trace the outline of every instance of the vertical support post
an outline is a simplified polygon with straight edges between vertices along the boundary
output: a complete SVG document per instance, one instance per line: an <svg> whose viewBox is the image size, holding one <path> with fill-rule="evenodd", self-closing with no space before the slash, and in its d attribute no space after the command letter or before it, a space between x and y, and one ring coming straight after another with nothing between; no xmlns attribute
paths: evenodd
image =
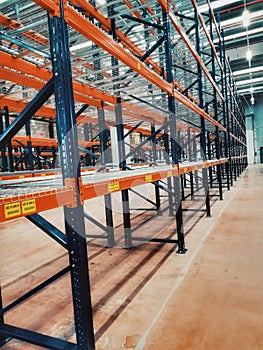
<svg viewBox="0 0 263 350"><path fill-rule="evenodd" d="M68 241L68 245L70 269L75 325L77 344L77 350L94 350L95 346L90 289L87 250L87 246L85 235L84 212L79 191L80 171L78 145L72 83L71 63L68 39L68 30L67 25L64 19L64 13L63 0L60 0L60 16L49 17L49 32L52 63L54 78L57 124L57 135L60 148L61 168L64 185L70 182L73 189L75 189L76 203L69 206L64 206L65 230Z"/></svg>
<svg viewBox="0 0 263 350"><path fill-rule="evenodd" d="M126 167L125 152L123 123L122 114L121 99L119 96L117 99L117 105L115 106L116 120L117 136L119 153L120 165L119 165L121 169L125 169ZM124 248L129 250L132 246L131 227L130 211L129 200L129 193L127 189L121 191L122 203L123 213L124 233L125 243Z"/></svg>
<svg viewBox="0 0 263 350"><path fill-rule="evenodd" d="M156 185L154 185L155 189L155 200L157 212L160 208L160 188ZM151 141L152 147L152 161L155 162L156 162L157 158L157 154L156 141L155 142L156 137L153 137ZM153 124L151 124L151 134L154 135L155 131L155 125ZM156 182L159 183L159 182L160 181Z"/></svg>
<svg viewBox="0 0 263 350"><path fill-rule="evenodd" d="M49 134L49 138L53 139L55 138L54 131L54 123L51 121L50 120L48 126ZM51 168L53 169L55 168L56 160L56 150L54 146L53 146L51 150L52 150L52 159Z"/></svg>
<svg viewBox="0 0 263 350"><path fill-rule="evenodd" d="M152 149L152 161L155 162L156 162L157 158L156 145L156 137L153 137L151 141ZM153 124L151 124L151 134L153 135L155 132L155 125Z"/></svg>
<svg viewBox="0 0 263 350"><path fill-rule="evenodd" d="M28 156L29 170L34 170L33 159L32 145L31 136L31 131L30 120L26 122L25 126L26 132L26 136L28 136L27 146Z"/></svg>
<svg viewBox="0 0 263 350"><path fill-rule="evenodd" d="M170 152L169 141L168 130L168 126L169 125L165 124L164 129L164 134L163 136L165 153L164 156L165 159L167 164L170 164ZM174 216L174 203L173 194L169 191L168 194L169 212L169 216L172 217ZM168 177L167 180L167 185L168 189L171 190L172 188L172 182L171 177ZM166 124L166 119L165 122Z"/></svg>
<svg viewBox="0 0 263 350"><path fill-rule="evenodd" d="M12 339L10 337L6 337L0 334L0 347L1 347L5 344L10 340ZM0 286L0 309L2 312L3 308L2 299L1 284ZM0 325L3 325L4 323L4 316L1 312L0 314Z"/></svg>
<svg viewBox="0 0 263 350"><path fill-rule="evenodd" d="M193 158L196 162L197 158L197 144L196 137L198 136L194 135L193 138ZM194 173L194 178L197 191L198 189L199 191L199 183L198 174L198 170L195 170Z"/></svg>
<svg viewBox="0 0 263 350"><path fill-rule="evenodd" d="M6 151L6 147L2 146L0 150L1 154L1 165L2 171L7 171L8 168L7 163ZM0 135L4 132L3 115L2 111L0 111Z"/></svg>
<svg viewBox="0 0 263 350"><path fill-rule="evenodd" d="M38 146L36 147L37 161L37 169L40 169L38 170L42 169L41 159L40 152L41 154L40 147Z"/></svg>
<svg viewBox="0 0 263 350"><path fill-rule="evenodd" d="M207 131L207 149L208 159L210 160L212 159L211 146L211 142L210 133L211 132ZM209 167L208 171L209 175L210 188L214 187L213 186L213 171L212 167Z"/></svg>
<svg viewBox="0 0 263 350"><path fill-rule="evenodd" d="M207 216L209 217L211 216L210 199L209 193L208 178L207 169L203 167L202 172L203 182L205 193L205 200ZM201 117L201 129L200 138L201 154L204 162L207 160L206 149L206 134L205 119ZM202 75L202 70L201 66L197 63L198 80L199 102L199 104L200 108L204 108L203 90ZM195 20L196 42L196 50L199 55L201 54L200 44L199 29L199 20L197 11L195 9Z"/></svg>
<svg viewBox="0 0 263 350"><path fill-rule="evenodd" d="M217 174L217 178L219 190L219 196L220 200L223 200L222 182L221 165L222 164L217 164L216 166ZM217 125L215 128L215 137L216 155L216 159L220 159L221 155L220 154L220 148L219 129ZM214 118L217 122L218 120L218 103L217 92L214 86L213 89L213 95L214 99L213 102L214 114ZM215 62L215 56L214 56L212 48L211 49L211 56L212 70L211 74L214 81L216 81ZM209 8L210 24L210 35L212 42L213 40L213 34L212 17L212 13L211 8Z"/></svg>
<svg viewBox="0 0 263 350"><path fill-rule="evenodd" d="M98 116L99 130L99 134L101 149L101 153L102 165L106 165L110 160L110 158L108 146L108 131L106 127L105 119L105 115L103 105L102 108L98 108ZM112 207L111 194L108 194L104 195L104 203L106 220L107 234L107 247L113 247L115 244L114 233L113 222Z"/></svg>
<svg viewBox="0 0 263 350"><path fill-rule="evenodd" d="M193 160L192 154L191 139L191 131L189 127L187 130L188 154L188 158L189 162L192 162ZM192 170L189 174L190 176L190 186L191 200L193 200L195 199L194 192L194 174Z"/></svg>
<svg viewBox="0 0 263 350"><path fill-rule="evenodd" d="M175 197L176 223L177 229L178 245L178 249L177 253L181 254L185 254L187 250L185 246L183 227L183 216L181 198L180 177L178 176L173 178ZM173 165L179 169L179 154L178 145L176 141L176 128L175 105L175 100L173 96L168 96L168 103L170 126L170 132L171 152ZM170 33L171 35L169 16L168 12L163 11L163 18L164 34L165 42L164 40L165 50L166 76L166 78L169 83L173 83L173 72L172 68L173 66L172 61L171 42Z"/></svg>
<svg viewBox="0 0 263 350"><path fill-rule="evenodd" d="M11 141L8 141L7 145L8 157L7 155L8 170L9 172L13 172L14 171L13 162L12 148L12 144ZM10 124L9 119L9 113L8 108L6 105L4 108L5 123L5 127L6 129L8 128Z"/></svg>

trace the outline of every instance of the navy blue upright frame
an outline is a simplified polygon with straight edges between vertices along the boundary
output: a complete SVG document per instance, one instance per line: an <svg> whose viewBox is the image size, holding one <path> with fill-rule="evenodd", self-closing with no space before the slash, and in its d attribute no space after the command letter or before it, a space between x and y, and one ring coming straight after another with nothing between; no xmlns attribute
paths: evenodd
<svg viewBox="0 0 263 350"><path fill-rule="evenodd" d="M49 29L52 62L54 78L57 122L57 135L59 144L61 163L61 168L64 182L70 179L76 189L76 206L71 207L64 207L65 225L65 231L68 241L71 280L77 344L78 350L91 350L95 349L95 345L93 324L89 277L87 251L87 246L85 236L84 215L83 206L80 199L79 189L78 191L80 175L78 145L74 104L70 55L68 39L68 31L66 23L64 19L63 2L62 0L60 2L60 17L49 17Z"/></svg>
<svg viewBox="0 0 263 350"><path fill-rule="evenodd" d="M175 211L178 241L178 248L177 253L184 254L187 250L185 246L183 227L183 219L181 198L180 177L174 177L173 180L174 180L175 202ZM179 170L179 158L178 145L176 141L176 127L175 104L175 100L173 96L168 96L169 119L170 123L170 133L171 153L173 165L178 166ZM163 17L164 37L165 39L164 44L165 48L166 70L166 79L169 83L173 83L172 60L171 44L170 35L170 28L169 13L164 11L163 12Z"/></svg>

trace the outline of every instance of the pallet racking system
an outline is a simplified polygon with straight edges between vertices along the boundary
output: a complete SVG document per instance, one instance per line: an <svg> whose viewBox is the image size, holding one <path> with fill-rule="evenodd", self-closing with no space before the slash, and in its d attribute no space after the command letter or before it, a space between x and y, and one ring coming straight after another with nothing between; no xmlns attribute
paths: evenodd
<svg viewBox="0 0 263 350"><path fill-rule="evenodd" d="M229 189L246 166L245 120L243 108L239 100L229 65L225 56L224 39L219 23L212 11L209 0L197 2L193 0L172 1L160 0L152 1L150 5L144 0L110 0L101 2L80 0L63 1L38 0L12 1L1 4L0 61L1 93L0 146L3 169L9 171L1 173L0 204L0 221L4 222L23 216L40 228L68 251L69 265L9 305L3 306L1 300L0 341L2 345L14 338L52 349L95 349L89 280L88 260L84 219L90 220L106 232L96 236L106 241L107 247L113 247L115 243L111 198L112 192L121 192L123 211L124 247L130 249L134 240L144 241L144 237L132 236L129 200L129 194L139 184L152 184L155 192L154 209L160 210L160 191L167 193L169 204L169 216L175 216L177 239L155 239L151 240L178 244L178 254L186 253L184 238L182 201L188 196L184 193L190 183L191 199L201 185L205 190L205 212L210 216L210 188L217 188L219 198L223 200L223 187ZM68 272L71 276L72 292L77 344L20 328L4 323L4 314ZM88 216L83 209L83 201L103 195L105 204L105 226ZM61 231L41 216L40 212L59 206L64 208L65 232ZM48 148L53 158L59 153L60 168L43 171L39 162L42 150ZM31 135L31 121L48 123L49 135L45 139ZM14 156L21 156L25 147L27 152L27 172L13 172ZM126 142L135 132L138 142L127 146ZM197 7L205 3L209 9L202 14ZM143 159L145 164L128 164L131 158L138 162ZM38 170L33 171L35 150ZM80 157L86 160L80 169ZM118 167L112 172L111 163ZM24 135L17 134L25 127ZM53 135L56 124L57 139Z"/></svg>

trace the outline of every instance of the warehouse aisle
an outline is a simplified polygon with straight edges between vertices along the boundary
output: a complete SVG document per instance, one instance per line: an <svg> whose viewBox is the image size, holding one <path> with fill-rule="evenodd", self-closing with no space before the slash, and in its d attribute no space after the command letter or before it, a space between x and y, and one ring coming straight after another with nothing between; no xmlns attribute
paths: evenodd
<svg viewBox="0 0 263 350"><path fill-rule="evenodd" d="M224 201L216 201L213 205L213 218L202 218L186 238L188 251L186 255L171 254L157 271L123 311L114 321L97 343L97 349L116 350L124 349L147 350L263 350L263 305L262 301L263 291L263 276L262 272L263 260L263 214L263 165L254 165L249 167L233 186L231 190L224 193Z"/></svg>
<svg viewBox="0 0 263 350"><path fill-rule="evenodd" d="M263 164L249 167L229 191L224 191L224 202L213 196L211 218L201 217L193 226L191 221L185 220L187 255L176 255L176 246L172 244L146 243L129 250L120 248L106 249L100 245L89 242L89 254L93 309L96 341L96 350L237 350L263 350L263 302L263 276L262 272L263 260L263 214ZM55 244L32 225L22 218L16 221L16 225L1 225L2 258L1 271L4 306L67 264L67 256L61 247ZM5 322L75 342L69 276L65 276L48 288L6 315ZM148 221L141 229L142 234L156 230L167 236L174 233L174 221L165 213L152 222ZM13 340L1 348L5 350L33 350L42 348ZM44 213L61 228L61 211L57 209ZM141 220L140 216L151 215L147 212L133 219L133 225ZM92 229L88 223L88 230Z"/></svg>
<svg viewBox="0 0 263 350"><path fill-rule="evenodd" d="M181 283L165 302L162 309L143 335L135 349L154 350L164 349L169 350L219 350L263 350L263 275L262 271L263 257L263 165L248 166L249 167L233 188L232 193L227 195L227 206L220 209L212 229L203 245L198 252ZM191 249L188 254L192 254Z"/></svg>

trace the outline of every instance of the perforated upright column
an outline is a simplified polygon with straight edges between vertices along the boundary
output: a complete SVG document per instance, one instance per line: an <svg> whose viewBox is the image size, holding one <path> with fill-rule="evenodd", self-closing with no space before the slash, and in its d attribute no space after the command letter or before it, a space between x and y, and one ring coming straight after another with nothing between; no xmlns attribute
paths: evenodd
<svg viewBox="0 0 263 350"><path fill-rule="evenodd" d="M72 203L72 207L64 207L65 227L68 243L71 280L74 312L77 344L78 350L91 350L95 349L94 333L92 315L87 252L87 248L85 236L84 215L78 187L80 175L79 163L78 142L77 138L72 83L72 79L67 26L64 19L63 4L62 0L60 2L60 17L50 17L49 21L50 43L55 87L55 91L57 126L57 135L59 143L61 163L61 167L64 183L69 182L76 191L76 203Z"/></svg>

